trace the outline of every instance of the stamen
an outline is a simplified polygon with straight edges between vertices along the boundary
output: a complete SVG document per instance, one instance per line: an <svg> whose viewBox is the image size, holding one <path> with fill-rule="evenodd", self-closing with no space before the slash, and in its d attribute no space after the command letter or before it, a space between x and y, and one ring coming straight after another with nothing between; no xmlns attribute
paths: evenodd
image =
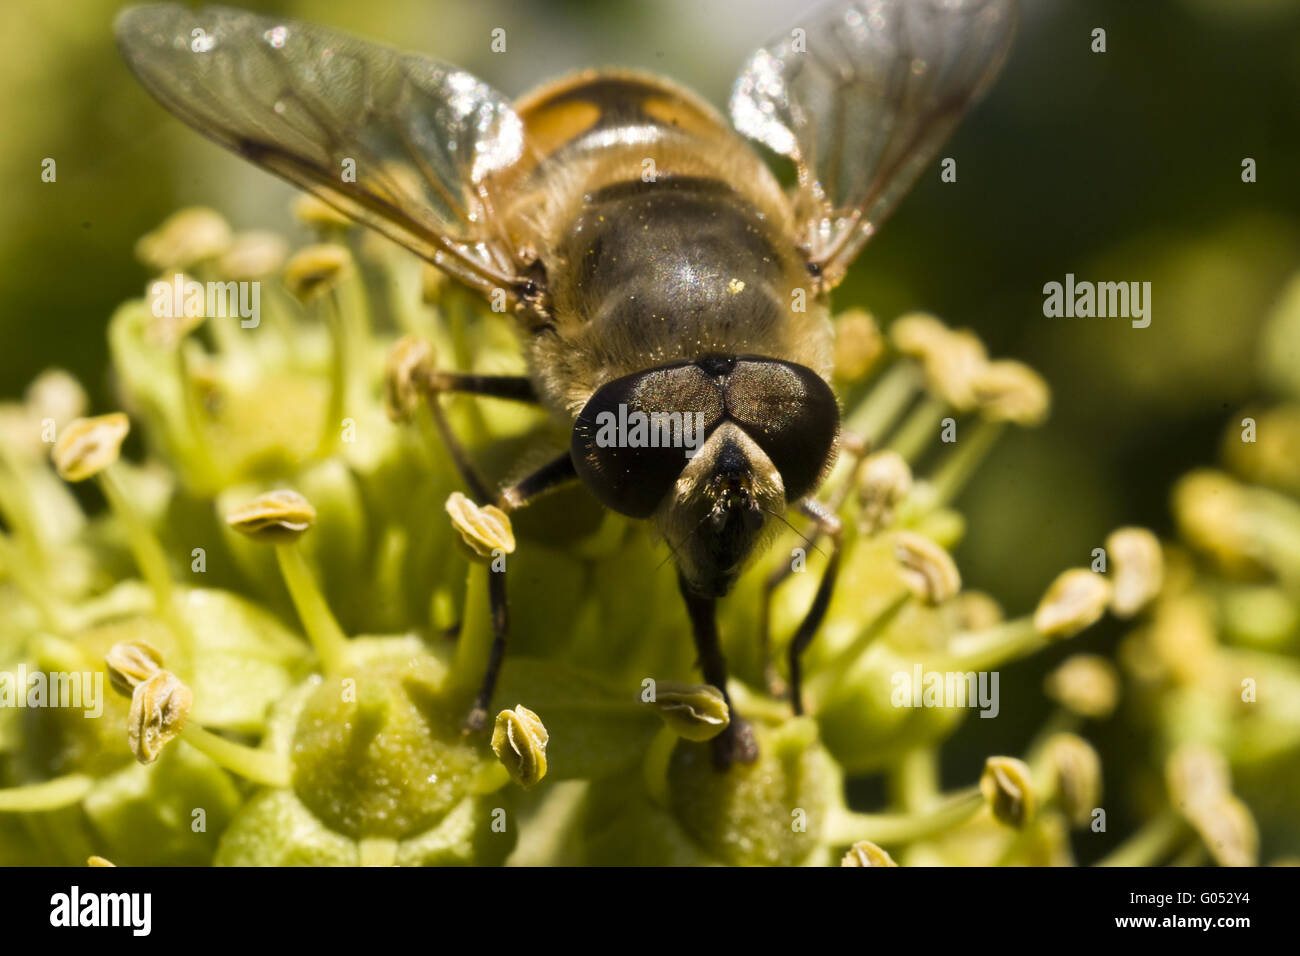
<svg viewBox="0 0 1300 956"><path fill-rule="evenodd" d="M37 573L29 564L22 550L11 541L8 535L0 530L0 566L23 594L38 610L48 628L57 633L67 633L69 628L67 611L54 600L50 590L39 577Z"/></svg>
<svg viewBox="0 0 1300 956"><path fill-rule="evenodd" d="M841 861L841 867L894 867L898 865L887 852L872 842L864 840L858 842L851 846Z"/></svg>
<svg viewBox="0 0 1300 956"><path fill-rule="evenodd" d="M311 528L316 516L315 510L303 496L292 490L283 489L262 495L227 515L228 526L254 539L270 543L275 547L278 566L301 622L319 657L325 674L337 674L346 666L348 658L348 640L320 590L300 549L298 539Z"/></svg>
<svg viewBox="0 0 1300 956"><path fill-rule="evenodd" d="M491 741L492 749L514 781L524 789L530 789L542 780L547 771L546 749L549 739L549 734L539 717L530 710L520 705L511 710L501 710L497 716Z"/></svg>
<svg viewBox="0 0 1300 956"><path fill-rule="evenodd" d="M77 804L94 786L93 778L80 774L72 774L37 783L8 788L0 789L0 812L37 812L53 810Z"/></svg>
<svg viewBox="0 0 1300 956"><path fill-rule="evenodd" d="M157 537L139 512L122 482L118 462L121 446L129 430L129 420L122 412L79 420L66 427L54 446L52 457L60 476L73 483L95 477L113 513L126 531L129 546L138 568L153 593L156 611L177 637L185 662L192 660L194 643L191 631L179 613L174 600L174 586L166 553Z"/></svg>
<svg viewBox="0 0 1300 956"><path fill-rule="evenodd" d="M952 502L976 472L1006 427L1005 422L980 419L940 462L931 479L935 497L935 507L944 507Z"/></svg>
<svg viewBox="0 0 1300 956"><path fill-rule="evenodd" d="M1104 547L1114 567L1114 584L1110 608L1116 616L1123 618L1131 617L1140 611L1159 593L1163 580L1163 549L1155 535L1143 528L1119 528L1107 537Z"/></svg>
<svg viewBox="0 0 1300 956"><path fill-rule="evenodd" d="M231 229L221 215L210 209L202 207L192 207L177 211L154 230L139 239L135 248L136 256L142 263L160 273L189 268L197 263L220 255L231 243Z"/></svg>
<svg viewBox="0 0 1300 956"><path fill-rule="evenodd" d="M914 464L926 447L935 436L943 419L950 414L951 406L943 399L933 395L926 395L922 400L903 422L888 443L888 448L898 454L910 464Z"/></svg>
<svg viewBox="0 0 1300 956"><path fill-rule="evenodd" d="M651 703L656 714L677 736L694 741L710 740L724 731L731 723L730 711L725 697L719 689L707 684L691 684L674 681L657 681L655 688L655 698Z"/></svg>
<svg viewBox="0 0 1300 956"><path fill-rule="evenodd" d="M225 769L238 774L253 782L271 787L282 788L291 785L292 772L289 760L278 753L237 743L215 734L196 724L188 724L179 732L180 739L202 752Z"/></svg>
<svg viewBox="0 0 1300 956"><path fill-rule="evenodd" d="M430 380L436 367L436 354L432 345L418 336L408 335L400 340L390 351L387 359L384 380L385 410L391 422L404 422L412 419L428 392Z"/></svg>
<svg viewBox="0 0 1300 956"><path fill-rule="evenodd" d="M1111 587L1105 579L1087 569L1077 568L1062 572L1047 590L1034 613L1033 619L1036 629L1047 637L1055 639L1070 637L1092 625L1105 613L1111 597Z"/></svg>
<svg viewBox="0 0 1300 956"><path fill-rule="evenodd" d="M1135 833L1109 854L1094 865L1102 867L1142 867L1156 865L1189 836L1188 827L1174 811L1166 811L1142 825Z"/></svg>
<svg viewBox="0 0 1300 956"><path fill-rule="evenodd" d="M920 372L911 362L898 362L891 366L874 385L868 395L847 417L844 424L845 429L861 436L870 447L875 447L894 425L907 406L912 403L922 384Z"/></svg>
<svg viewBox="0 0 1300 956"><path fill-rule="evenodd" d="M282 576L301 621L320 659L322 668L328 676L344 671L348 658L348 640L329 607L313 576L304 556L296 542L276 544L276 556Z"/></svg>
<svg viewBox="0 0 1300 956"><path fill-rule="evenodd" d="M990 757L986 761L980 784L980 789L998 821L1017 829L1023 829L1035 813L1037 800L1030 769L1022 760L1009 757Z"/></svg>
<svg viewBox="0 0 1300 956"><path fill-rule="evenodd" d="M843 810L832 811L825 832L827 843L849 845L867 838L875 843L891 845L915 842L957 826L971 818L987 804L978 787L970 787L942 799L926 810L915 813L865 813Z"/></svg>

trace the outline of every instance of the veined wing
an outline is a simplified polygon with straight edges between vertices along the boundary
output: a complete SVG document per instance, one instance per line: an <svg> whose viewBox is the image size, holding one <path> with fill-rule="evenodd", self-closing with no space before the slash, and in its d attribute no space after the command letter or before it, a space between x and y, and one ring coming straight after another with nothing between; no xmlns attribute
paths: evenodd
<svg viewBox="0 0 1300 956"><path fill-rule="evenodd" d="M753 54L735 82L730 107L736 130L794 161L800 175L794 205L811 262L819 266L829 287L838 283L857 253L931 160L971 104L991 83L1008 52L1016 18L1015 0L842 0L819 12L806 25Z"/></svg>
<svg viewBox="0 0 1300 956"><path fill-rule="evenodd" d="M512 255L494 224L487 179L517 161L524 147L521 123L505 97L466 72L426 57L407 54L310 24L216 7L195 11L167 4L130 8L119 17L115 27L120 48L136 77L165 107L206 136L323 199L360 223L374 228L483 292L503 287L510 295L519 281Z"/></svg>

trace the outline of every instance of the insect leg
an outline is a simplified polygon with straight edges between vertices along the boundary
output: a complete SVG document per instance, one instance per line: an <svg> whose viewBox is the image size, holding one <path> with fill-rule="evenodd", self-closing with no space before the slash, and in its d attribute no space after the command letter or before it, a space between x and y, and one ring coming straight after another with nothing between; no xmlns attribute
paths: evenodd
<svg viewBox="0 0 1300 956"><path fill-rule="evenodd" d="M726 688L727 680L726 661L721 651L716 619L716 598L699 596L690 590L679 574L679 587L686 604L698 656L698 662L706 682L717 688L726 700L730 713L730 722L726 730L712 740L714 766L720 771L725 771L733 762L752 763L757 759L758 753L751 726L735 712Z"/></svg>
<svg viewBox="0 0 1300 956"><path fill-rule="evenodd" d="M468 489L472 498L478 502L489 500L492 496L487 486L470 460L468 453L454 432L441 405L437 392L430 391L427 397L427 403L430 413L443 444L463 482Z"/></svg>
<svg viewBox="0 0 1300 956"><path fill-rule="evenodd" d="M531 380L523 376L503 376L481 375L436 371L430 375L429 386L437 392L456 392L532 404L538 404L538 397Z"/></svg>
<svg viewBox="0 0 1300 956"><path fill-rule="evenodd" d="M489 603L493 634L488 663L473 705L463 724L467 731L478 731L487 726L488 711L504 658L509 631L509 617L506 586L506 572L504 567L500 570L493 569L488 575ZM525 506L540 495L577 479L570 455L565 453L519 481L504 489L498 499L501 508L508 512Z"/></svg>
<svg viewBox="0 0 1300 956"><path fill-rule="evenodd" d="M788 561L779 565L769 573L763 583L760 597L758 626L759 652L765 682L769 693L774 697L783 697L787 688L772 659L771 650L771 610L775 590L792 574L791 565Z"/></svg>
<svg viewBox="0 0 1300 956"><path fill-rule="evenodd" d="M434 371L430 379L427 403L436 427L451 459L472 497L481 503L493 497L452 428L441 405L439 394L445 392L457 392L525 402L536 402L536 395L528 378L513 376L485 376ZM485 674L472 707L464 722L466 731L479 731L487 725L488 710L504 656L509 627L505 568L488 574L489 600L493 637ZM531 497L564 481L563 462L558 460L547 465L539 472L506 490L502 496L503 504L508 501L507 510L520 506Z"/></svg>
<svg viewBox="0 0 1300 956"><path fill-rule="evenodd" d="M473 704L463 723L466 732L476 732L486 728L488 721L488 711L504 657L509 627L509 618L506 588L506 573L504 569L499 571L493 570L488 575L489 603L493 634L488 663L480 687Z"/></svg>
<svg viewBox="0 0 1300 956"><path fill-rule="evenodd" d="M824 513L833 516L837 514L854 487L859 465L869 449L869 443L858 435L844 430L840 439L841 451L853 461L850 477L835 492L826 506L817 505L810 500L800 504L800 510L814 519L814 524L806 538L809 547L815 547L820 537L828 533L826 524L819 516ZM784 697L787 687L777 671L771 657L771 628L770 613L775 591L794 571L791 562L783 562L772 571L764 581L760 598L759 617L759 653L765 679L770 694L775 697ZM815 509L817 514L810 513L810 509ZM838 518L834 523L838 530Z"/></svg>
<svg viewBox="0 0 1300 956"><path fill-rule="evenodd" d="M452 430L438 398L441 393L455 392L536 404L537 397L530 380L522 376L490 376L436 371L431 374L428 384L427 402L435 425L456 469L475 500L485 501L491 498L490 492L472 464L463 446Z"/></svg>
<svg viewBox="0 0 1300 956"><path fill-rule="evenodd" d="M831 548L829 559L811 606L792 638L788 651L788 662L790 678L790 694L793 710L796 715L803 714L801 658L825 616L838 575L840 565L842 528L840 521L833 511L816 501L810 500L801 503L800 508L817 522L819 530L829 538Z"/></svg>
<svg viewBox="0 0 1300 956"><path fill-rule="evenodd" d="M507 512L516 510L526 506L542 494L577 480L578 476L571 455L567 452L501 491L497 505Z"/></svg>

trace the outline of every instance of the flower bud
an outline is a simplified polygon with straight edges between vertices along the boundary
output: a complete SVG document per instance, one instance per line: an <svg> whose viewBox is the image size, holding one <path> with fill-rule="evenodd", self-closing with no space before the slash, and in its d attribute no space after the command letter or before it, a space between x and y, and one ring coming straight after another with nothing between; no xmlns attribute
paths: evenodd
<svg viewBox="0 0 1300 956"><path fill-rule="evenodd" d="M128 743L137 760L145 764L153 762L166 744L181 732L192 707L192 693L172 672L161 670L135 687L128 716Z"/></svg>
<svg viewBox="0 0 1300 956"><path fill-rule="evenodd" d="M1068 570L1059 575L1044 595L1034 613L1033 624L1038 632L1049 638L1067 638L1092 625L1104 614L1110 598L1110 586L1104 578L1088 570L1076 568Z"/></svg>
<svg viewBox="0 0 1300 956"><path fill-rule="evenodd" d="M993 421L1004 421L1027 427L1039 425L1046 419L1050 406L1050 391L1044 379L1029 366L1015 360L999 360L986 364L974 374L971 385L974 399L982 416Z"/></svg>
<svg viewBox="0 0 1300 956"><path fill-rule="evenodd" d="M1235 423L1226 431L1222 445L1223 458L1233 473L1250 484L1261 484L1295 496L1300 495L1300 405L1289 403L1270 408L1248 411L1248 415L1256 420L1257 434L1255 441L1242 441L1241 422Z"/></svg>
<svg viewBox="0 0 1300 956"><path fill-rule="evenodd" d="M986 762L980 783L980 789L994 816L999 822L1018 829L1023 827L1032 816L1035 809L1035 797L1030 769L1022 760L1009 757L989 757Z"/></svg>
<svg viewBox="0 0 1300 956"><path fill-rule="evenodd" d="M175 212L153 231L140 238L135 247L136 256L144 264L161 272L191 267L196 263L220 255L231 242L231 230L224 218L210 208L192 207Z"/></svg>
<svg viewBox="0 0 1300 956"><path fill-rule="evenodd" d="M1204 593L1188 592L1160 602L1146 632L1147 647L1153 654L1154 662L1163 675L1180 684L1194 684L1214 666L1217 638L1216 609L1212 600Z"/></svg>
<svg viewBox="0 0 1300 956"><path fill-rule="evenodd" d="M901 353L915 357L921 362L930 389L954 407L963 411L973 408L976 402L974 383L988 365L987 353L983 344L976 335L968 330L953 331L932 316L920 312L898 318L890 328L891 339Z"/></svg>
<svg viewBox="0 0 1300 956"><path fill-rule="evenodd" d="M423 400L435 362L435 351L430 343L416 335L407 335L397 342L388 355L384 380L385 390L385 407L389 420L393 422L408 421Z"/></svg>
<svg viewBox="0 0 1300 956"><path fill-rule="evenodd" d="M291 213L302 225L319 230L335 230L346 229L353 225L352 220L331 205L309 193L302 193L295 196L291 206Z"/></svg>
<svg viewBox="0 0 1300 956"><path fill-rule="evenodd" d="M118 642L110 648L105 657L106 667L111 686L122 696L132 697L136 687L162 670L163 666L163 657L153 646L142 640Z"/></svg>
<svg viewBox="0 0 1300 956"><path fill-rule="evenodd" d="M884 350L883 338L872 316L863 309L851 309L838 316L835 323L834 376L843 381L855 381L864 377L877 362Z"/></svg>
<svg viewBox="0 0 1300 956"><path fill-rule="evenodd" d="M41 373L26 389L24 396L27 405L38 419L50 418L61 426L83 415L88 406L88 397L77 379L63 369L51 368Z"/></svg>
<svg viewBox="0 0 1300 956"><path fill-rule="evenodd" d="M988 367L988 357L984 344L973 332L963 329L951 333L945 347L933 354L927 364L927 373L931 381L931 387L957 409L967 412L976 406L975 384Z"/></svg>
<svg viewBox="0 0 1300 956"><path fill-rule="evenodd" d="M206 320L205 314L192 315L186 309L178 310L168 309L159 314L151 314L144 327L144 340L151 346L164 349L173 349L187 336L202 326ZM161 283L165 288L159 293L154 292L154 288L159 282L149 282L147 289L152 302L158 294L170 300L172 293L170 282ZM193 281L190 276L182 274L180 282L187 283Z"/></svg>
<svg viewBox="0 0 1300 956"><path fill-rule="evenodd" d="M228 513L226 517L227 524L235 530L256 540L277 543L294 541L310 528L316 517L315 509L303 496L292 490L282 489L261 495L247 504Z"/></svg>
<svg viewBox="0 0 1300 956"><path fill-rule="evenodd" d="M1159 540L1147 528L1127 527L1111 532L1104 545L1114 569L1114 579L1111 609L1117 616L1125 618L1133 616L1144 607L1159 593L1163 579L1163 552Z"/></svg>
<svg viewBox="0 0 1300 956"><path fill-rule="evenodd" d="M896 349L902 354L917 358L923 358L927 353L938 345L949 332L947 325L929 313L913 312L899 317L889 326L889 338Z"/></svg>
<svg viewBox="0 0 1300 956"><path fill-rule="evenodd" d="M501 710L496 719L491 742L492 749L515 782L525 789L533 788L547 773L546 749L549 737L546 728L536 714L520 705L513 710Z"/></svg>
<svg viewBox="0 0 1300 956"><path fill-rule="evenodd" d="M1198 811L1191 821L1215 862L1220 865L1241 867L1258 865L1259 836L1258 829L1250 810L1240 799L1231 795L1226 795L1213 804Z"/></svg>
<svg viewBox="0 0 1300 956"><path fill-rule="evenodd" d="M507 554L515 552L516 543L509 517L500 509L492 505L478 506L460 492L454 492L448 499L445 507L454 527L460 534L466 546L479 557L492 558L495 551L500 550Z"/></svg>
<svg viewBox="0 0 1300 956"><path fill-rule="evenodd" d="M289 292L303 304L312 301L330 289L351 267L351 255L345 247L333 244L319 244L304 248L293 255L286 264L284 270L284 282Z"/></svg>
<svg viewBox="0 0 1300 956"><path fill-rule="evenodd" d="M1084 739L1074 734L1062 733L1054 736L1047 743L1047 759L1054 775L1056 791L1063 811L1073 824L1082 825L1089 822L1093 809L1097 807L1101 799L1102 780L1100 759L1095 749Z"/></svg>
<svg viewBox="0 0 1300 956"><path fill-rule="evenodd" d="M1230 775L1226 759L1220 752L1206 745L1192 743L1181 746L1166 759L1165 770L1166 785L1171 801L1189 820L1205 809L1215 806L1230 793Z"/></svg>
<svg viewBox="0 0 1300 956"><path fill-rule="evenodd" d="M41 422L30 406L15 402L1 402L0 407L0 444L12 453L20 453L24 458L36 459L48 454L46 443L42 441L41 435L42 431Z"/></svg>
<svg viewBox="0 0 1300 956"><path fill-rule="evenodd" d="M217 261L217 269L225 279L236 281L257 279L275 273L284 262L288 249L287 242L279 235L273 232L260 230L241 233L235 236L233 242Z"/></svg>
<svg viewBox="0 0 1300 956"><path fill-rule="evenodd" d="M960 575L948 552L927 537L910 531L898 531L894 540L894 552L900 567L900 574L909 588L919 600L928 605L939 605L949 600L957 594L961 585Z"/></svg>
<svg viewBox="0 0 1300 956"><path fill-rule="evenodd" d="M716 687L706 684L691 684L673 681L658 681L656 685L653 706L657 714L674 733L687 740L704 741L714 738L730 725L730 712L724 696Z"/></svg>
<svg viewBox="0 0 1300 956"><path fill-rule="evenodd" d="M1050 697L1075 714L1089 719L1104 719L1114 711L1119 696L1119 676L1113 664L1107 659L1098 655L1078 654L1068 658L1045 679L1045 691Z"/></svg>
<svg viewBox="0 0 1300 956"><path fill-rule="evenodd" d="M882 451L871 455L864 460L859 473L858 494L861 506L860 523L864 534L874 534L893 523L896 507L907 497L912 487L912 472L905 459L895 451Z"/></svg>
<svg viewBox="0 0 1300 956"><path fill-rule="evenodd" d="M841 867L894 867L898 865L885 850L873 843L864 840L853 844L842 859Z"/></svg>
<svg viewBox="0 0 1300 956"><path fill-rule="evenodd" d="M1221 472L1201 469L1184 476L1176 483L1172 497L1172 506L1181 536L1194 548L1211 556L1227 571L1235 575L1248 576L1256 574L1262 567L1257 545L1252 539L1246 497L1240 484Z"/></svg>
<svg viewBox="0 0 1300 956"><path fill-rule="evenodd" d="M973 590L967 590L958 594L953 604L953 609L956 629L960 631L979 631L994 627L1004 621L1003 609L993 597L985 592Z"/></svg>
<svg viewBox="0 0 1300 956"><path fill-rule="evenodd" d="M112 413L96 417L76 419L65 427L54 445L52 456L56 469L61 477L70 482L79 482L94 476L119 458L121 445L130 430L129 420L124 413Z"/></svg>

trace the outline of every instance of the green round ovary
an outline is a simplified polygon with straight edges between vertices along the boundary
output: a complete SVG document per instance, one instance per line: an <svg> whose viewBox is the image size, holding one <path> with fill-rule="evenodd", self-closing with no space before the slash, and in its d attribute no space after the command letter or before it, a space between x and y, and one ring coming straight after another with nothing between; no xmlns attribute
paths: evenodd
<svg viewBox="0 0 1300 956"><path fill-rule="evenodd" d="M299 690L273 723L272 739L279 739L292 760L293 776L290 788L263 791L245 805L223 837L216 862L226 865L351 865L380 859L399 865L496 864L504 860L514 845L517 827L509 790L500 788L506 778L481 739L461 733L464 703L444 693L445 666L413 641L400 638L362 638L353 641L354 663L344 675L313 679Z"/></svg>
<svg viewBox="0 0 1300 956"><path fill-rule="evenodd" d="M710 744L678 741L666 770L666 805L655 804L641 780L633 777L593 784L586 797L581 836L583 862L592 865L801 865L830 863L832 854L822 835L827 821L842 804L842 778L824 748L817 742L815 725L807 718L788 721L778 727L753 725L761 753L755 764L736 764L724 773L714 769Z"/></svg>

